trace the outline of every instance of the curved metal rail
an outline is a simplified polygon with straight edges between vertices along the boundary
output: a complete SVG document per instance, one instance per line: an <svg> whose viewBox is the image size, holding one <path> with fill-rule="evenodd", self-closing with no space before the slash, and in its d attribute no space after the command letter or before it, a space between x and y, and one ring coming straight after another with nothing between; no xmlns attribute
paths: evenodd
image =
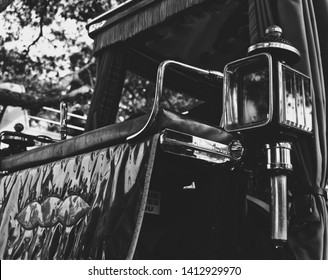
<svg viewBox="0 0 328 280"><path fill-rule="evenodd" d="M199 74L208 78L214 78L218 80L223 80L223 73L217 71L207 70L188 65L183 63L171 60L166 60L161 63L158 68L157 75L155 91L154 103L149 117L145 125L136 133L127 137L127 141L134 139L139 136L145 133L154 122L159 111L160 107L160 101L163 93L164 73L168 66L172 65L180 67L192 72Z"/></svg>

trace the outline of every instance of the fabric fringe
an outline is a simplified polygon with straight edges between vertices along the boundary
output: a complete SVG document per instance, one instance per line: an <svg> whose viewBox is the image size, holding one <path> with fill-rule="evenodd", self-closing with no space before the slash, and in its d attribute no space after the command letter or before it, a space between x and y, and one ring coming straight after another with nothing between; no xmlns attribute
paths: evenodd
<svg viewBox="0 0 328 280"><path fill-rule="evenodd" d="M139 12L121 20L116 24L107 28L102 32L97 35L94 39L94 52L98 52L98 51L115 43L119 41L123 41L135 35L140 32L152 27L166 20L167 18L195 5L200 4L207 0L168 0L156 1L149 5L146 9Z"/></svg>

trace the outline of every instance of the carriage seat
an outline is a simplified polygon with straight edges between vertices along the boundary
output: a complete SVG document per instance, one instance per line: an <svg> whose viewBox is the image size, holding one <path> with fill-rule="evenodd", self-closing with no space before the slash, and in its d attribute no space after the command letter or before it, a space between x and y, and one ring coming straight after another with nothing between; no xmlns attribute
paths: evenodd
<svg viewBox="0 0 328 280"><path fill-rule="evenodd" d="M115 145L126 142L128 137L139 131L147 121L149 114L120 123L110 125L91 131L85 133L70 139L51 144L32 150L0 159L0 170L9 172L23 169L39 165L95 150ZM143 137L149 136L162 131L167 128L199 137L209 140L225 144L229 144L232 140L232 135L226 132L222 129L218 127L214 127L191 119L185 116L161 109L158 114L154 123Z"/></svg>

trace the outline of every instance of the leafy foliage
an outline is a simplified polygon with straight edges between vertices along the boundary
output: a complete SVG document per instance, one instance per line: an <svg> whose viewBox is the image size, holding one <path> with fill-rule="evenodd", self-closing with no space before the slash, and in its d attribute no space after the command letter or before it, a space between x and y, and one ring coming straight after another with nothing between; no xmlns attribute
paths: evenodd
<svg viewBox="0 0 328 280"><path fill-rule="evenodd" d="M4 26L0 39L0 83L7 82L23 85L26 90L26 94L37 99L58 97L58 99L70 92L84 86L89 86L91 93L95 80L95 67L92 55L92 41L88 40L85 28L86 21L110 8L115 1L93 1L49 0L44 1L34 0L23 0L13 2L1 15ZM83 108L89 101L90 95L76 96L70 105L80 104ZM28 103L23 105L28 108Z"/></svg>
<svg viewBox="0 0 328 280"><path fill-rule="evenodd" d="M127 70L126 78L124 84L122 95L117 118L117 122L122 121L128 118L138 116L150 112L154 101L155 87L154 83ZM161 106L165 108L175 112L182 113L188 111L188 110L201 104L202 101L192 97L187 94L182 92L178 92L171 90L167 88L164 88L161 102Z"/></svg>
<svg viewBox="0 0 328 280"><path fill-rule="evenodd" d="M0 15L0 22L4 23L3 30L0 34L0 84L7 82L23 85L27 91L23 94L10 94L0 89L0 105L11 105L15 104L31 110L33 114L45 114L41 109L43 105L58 107L60 101L65 100L69 102L69 107L79 110L79 114L87 114L89 107L92 92L95 82L95 65L92 53L92 41L88 38L85 26L87 21L106 11L112 7L127 0L86 0L82 1L74 0L17 0ZM118 116L118 121L149 111L152 105L155 88L154 84L128 71L125 81ZM196 103L181 94L166 90L163 102L166 107L176 111L180 111L191 103Z"/></svg>

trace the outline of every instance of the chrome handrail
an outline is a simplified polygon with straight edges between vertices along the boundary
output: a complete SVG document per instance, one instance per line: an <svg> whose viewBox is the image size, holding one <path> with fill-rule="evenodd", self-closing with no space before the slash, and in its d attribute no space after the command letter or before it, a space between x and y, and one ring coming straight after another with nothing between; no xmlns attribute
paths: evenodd
<svg viewBox="0 0 328 280"><path fill-rule="evenodd" d="M170 65L174 65L188 70L209 78L213 77L219 80L223 80L223 73L217 71L207 70L196 67L179 62L171 60L166 60L161 63L158 68L157 73L155 92L154 103L149 117L145 125L137 132L132 135L128 136L126 140L128 141L133 139L139 136L145 132L154 122L159 111L160 107L160 100L162 96L163 90L164 75L166 68Z"/></svg>
<svg viewBox="0 0 328 280"><path fill-rule="evenodd" d="M60 126L60 122L47 119L34 116L29 116L29 118L35 120L42 121L52 124ZM84 128L82 127L77 126L73 125L67 124L67 128L78 130L80 131L84 131Z"/></svg>
<svg viewBox="0 0 328 280"><path fill-rule="evenodd" d="M40 121L42 121L52 124L56 125L60 125L60 122L48 119L35 116L29 115L29 117L28 115L29 119Z"/></svg>
<svg viewBox="0 0 328 280"><path fill-rule="evenodd" d="M32 120L41 121L55 125L59 126L59 127L61 126L61 122L59 121L52 120L45 118L35 116L31 115L28 115L28 118ZM73 113L67 112L66 111L67 115L66 118L68 117L72 117L83 120L85 120L88 118L84 115L78 115ZM66 124L66 126L67 128L79 131L84 131L84 127L76 126L77 125ZM59 114L61 113L61 110L45 106L43 106L42 109L47 111L52 112Z"/></svg>
<svg viewBox="0 0 328 280"><path fill-rule="evenodd" d="M88 118L85 116L79 115L72 113L68 112L67 115L70 116L83 120L85 120ZM52 107L43 106L42 109L53 112L58 113L60 113L60 110L58 109L50 108Z"/></svg>

